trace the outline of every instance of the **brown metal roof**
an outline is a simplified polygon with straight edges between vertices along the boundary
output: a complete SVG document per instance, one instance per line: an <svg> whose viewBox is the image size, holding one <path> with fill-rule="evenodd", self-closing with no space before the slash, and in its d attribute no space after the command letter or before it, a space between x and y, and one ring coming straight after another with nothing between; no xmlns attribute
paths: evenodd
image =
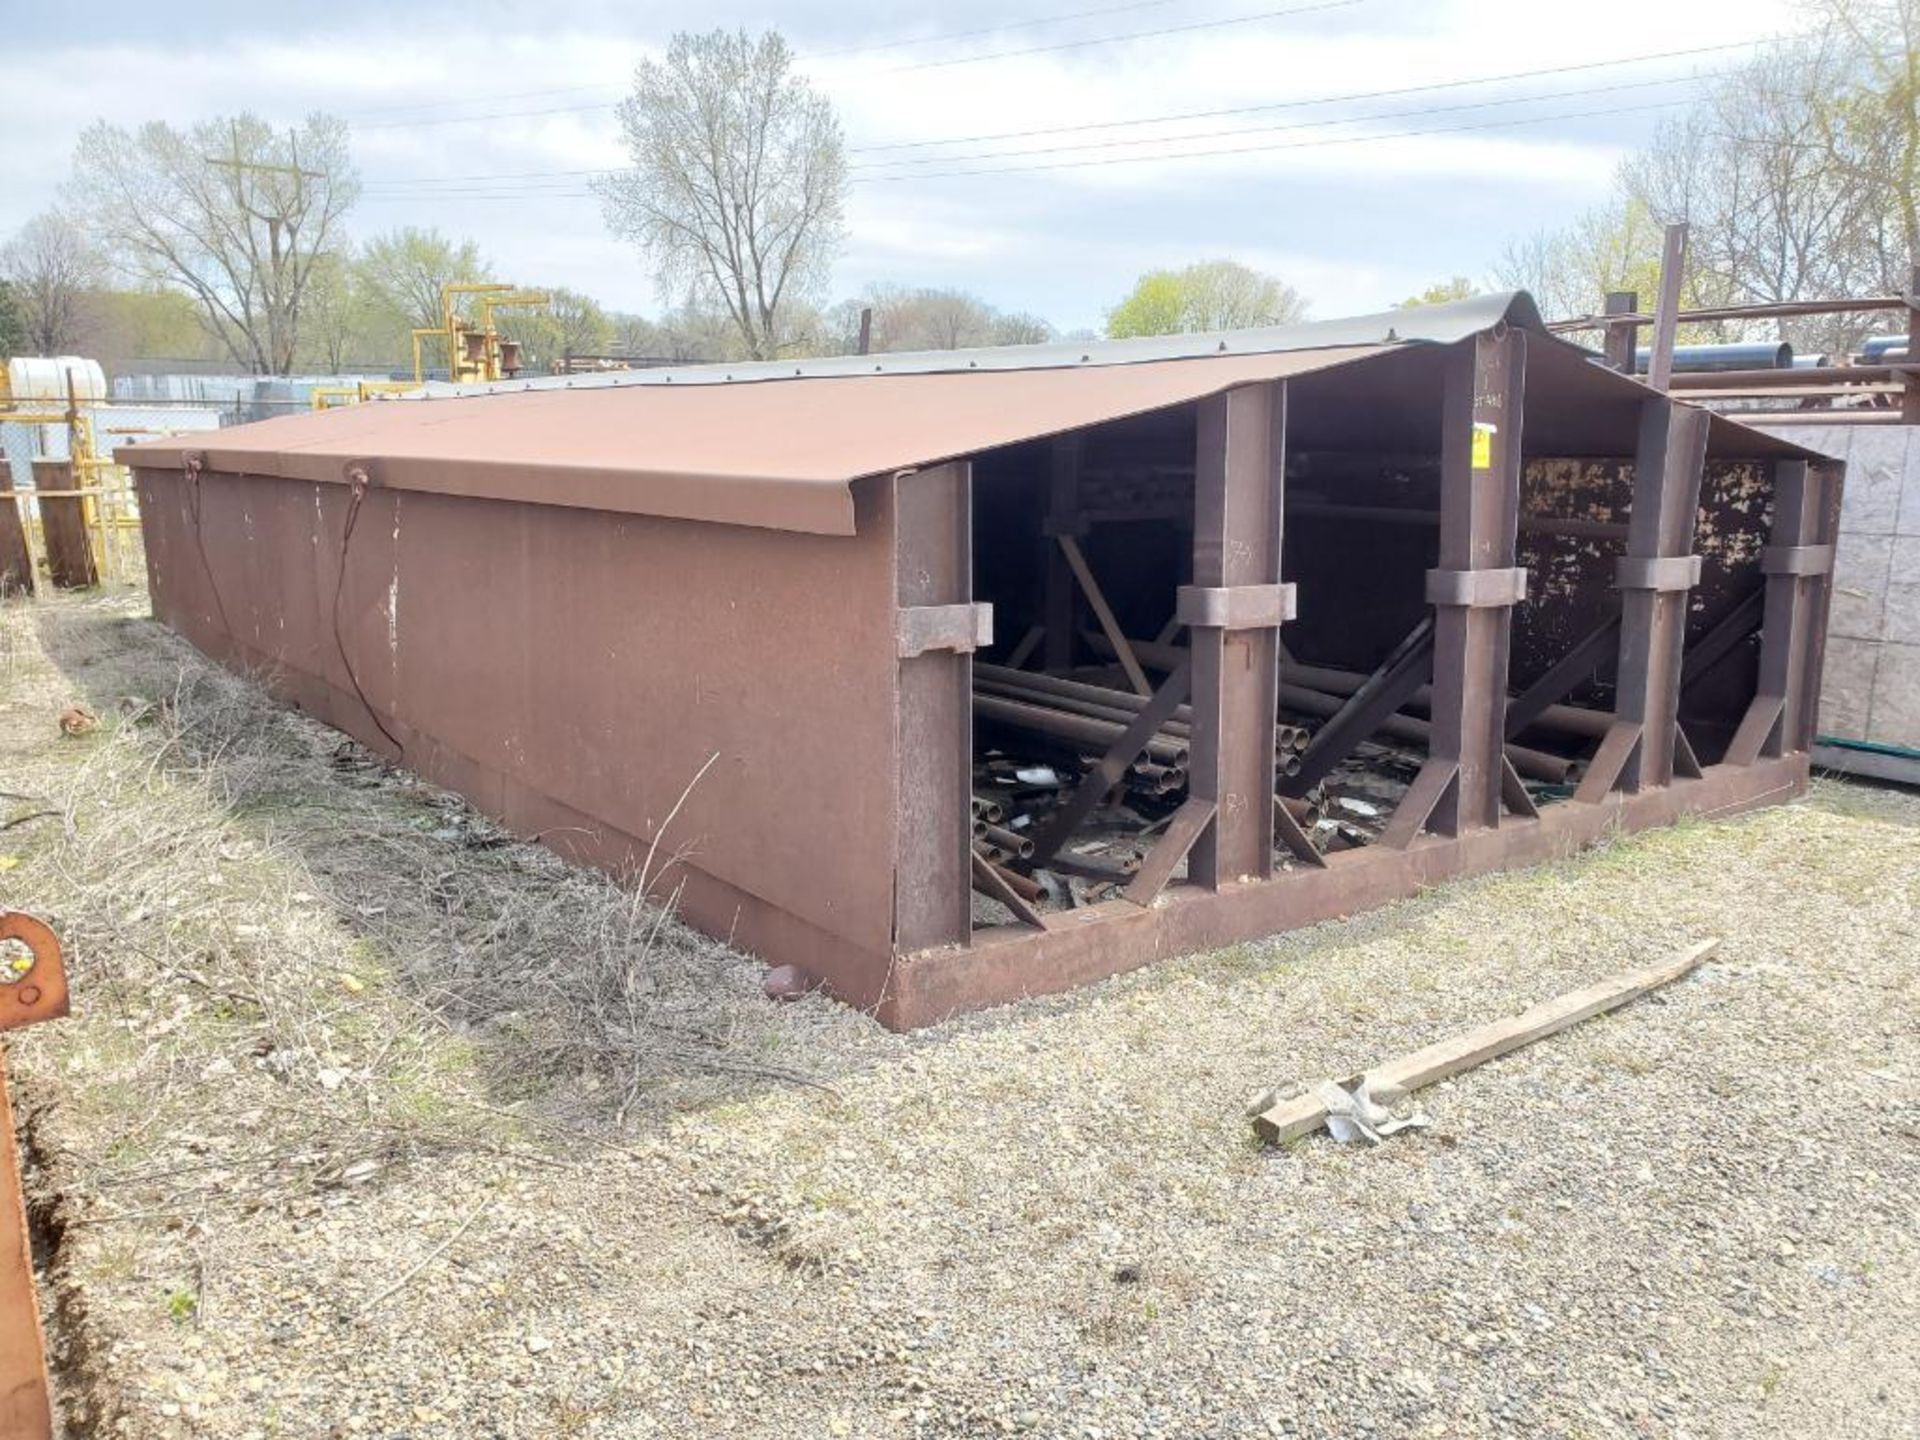
<svg viewBox="0 0 1920 1440"><path fill-rule="evenodd" d="M211 470L341 483L350 464L363 464L378 486L845 536L855 530L850 484L863 476L906 470L1198 400L1243 384L1302 376L1374 360L1349 420L1374 430L1407 424L1430 409L1397 392L1392 379L1419 355L1502 323L1533 332L1539 390L1559 392L1542 433L1575 452L1630 454L1645 384L1592 363L1586 351L1546 334L1530 298L1518 293L1293 327L1096 343L674 369L459 389L296 416L121 448L115 458L135 466L179 468L192 453ZM1715 417L1714 453L1760 457L1808 454L1787 441Z"/></svg>
<svg viewBox="0 0 1920 1440"><path fill-rule="evenodd" d="M350 462L364 462L377 485L477 497L506 499L831 534L853 534L852 480L907 469L1203 398L1235 386L1344 365L1388 348L1377 345L1069 369L869 375L756 383L554 389L362 404L122 448L115 457L129 465L179 469L186 453L198 453L209 470L340 483Z"/></svg>

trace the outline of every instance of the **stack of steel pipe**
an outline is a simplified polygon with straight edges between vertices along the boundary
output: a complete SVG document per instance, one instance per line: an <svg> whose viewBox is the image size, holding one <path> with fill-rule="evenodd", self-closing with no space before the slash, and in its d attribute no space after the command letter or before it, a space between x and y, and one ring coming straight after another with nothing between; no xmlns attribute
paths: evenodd
<svg viewBox="0 0 1920 1440"><path fill-rule="evenodd" d="M1368 678L1349 672L1290 664L1282 666L1281 703L1292 711L1331 719L1345 707L1346 698ZM1565 757L1507 742L1505 753L1521 777L1552 784L1566 784L1574 775L1576 763ZM1591 731L1602 734L1611 717L1567 706L1550 706L1535 724L1572 733ZM1433 730L1429 720L1397 712L1381 721L1378 734L1430 746ZM1170 668L1185 656L1181 647L1138 641L1131 642L1140 661L1157 669ZM1327 683L1338 683L1345 693L1337 695L1295 680L1308 675ZM1088 634L1090 644L1107 654L1114 652L1104 635ZM1298 763L1291 772L1282 763L1281 774L1298 773ZM1422 700L1431 688L1425 686L1414 701Z"/></svg>
<svg viewBox="0 0 1920 1440"><path fill-rule="evenodd" d="M1098 755L1132 723L1149 702L1148 697L1099 685L978 662L974 666L975 712L983 717L1086 746L1081 753ZM1159 730L1133 774L1153 780L1158 795L1184 789L1192 723L1192 707L1181 704ZM1283 775L1297 774L1312 734L1304 727L1281 723L1275 733L1277 772ZM1051 711L1066 719L1065 726L1037 719L1033 711ZM1168 750L1178 751L1178 759L1168 757Z"/></svg>

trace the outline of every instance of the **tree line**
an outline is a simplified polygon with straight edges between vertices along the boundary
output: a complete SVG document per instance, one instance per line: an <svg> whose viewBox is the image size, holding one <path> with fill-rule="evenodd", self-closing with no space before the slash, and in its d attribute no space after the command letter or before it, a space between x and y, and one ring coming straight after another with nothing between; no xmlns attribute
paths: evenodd
<svg viewBox="0 0 1920 1440"><path fill-rule="evenodd" d="M410 331L438 325L442 284L497 278L477 243L409 226L355 241L345 223L361 191L344 122L321 114L285 130L247 114L179 129L158 121L130 130L97 122L80 137L64 209L33 219L0 252L0 340L41 352L189 344L255 373L397 366L411 359ZM609 353L676 362L850 353L864 338L874 351L1033 343L1059 338L1045 317L1001 310L964 290L882 284L832 304L826 288L845 239L846 147L832 104L802 75L781 35L723 31L676 35L660 58L641 61L618 117L629 164L592 182L608 229L634 246L657 280L658 318L609 311L587 295L555 287L546 308L500 311L500 325L537 361ZM1920 0L1804 0L1810 28L1726 76L1618 171L1611 200L1558 229L1516 239L1491 266L1488 283L1531 290L1549 315L1586 313L1611 289L1655 293L1662 225L1684 219L1693 229L1687 303L1805 299L1902 289L1920 244ZM1289 323L1305 317L1306 299L1281 279L1226 259L1148 272L1105 316L1114 337ZM1456 275L1404 303L1429 303L1474 294L1475 282ZM1837 345L1850 337L1796 321L1787 339Z"/></svg>

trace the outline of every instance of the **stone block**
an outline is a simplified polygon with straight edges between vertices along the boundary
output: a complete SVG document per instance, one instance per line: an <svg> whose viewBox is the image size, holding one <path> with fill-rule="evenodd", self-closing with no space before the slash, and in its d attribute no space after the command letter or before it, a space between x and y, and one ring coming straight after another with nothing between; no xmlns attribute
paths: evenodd
<svg viewBox="0 0 1920 1440"><path fill-rule="evenodd" d="M1847 739L1864 739L1868 732L1877 658L1882 647L1878 641L1829 636L1825 653L1819 719L1820 734Z"/></svg>
<svg viewBox="0 0 1920 1440"><path fill-rule="evenodd" d="M1882 644L1876 667L1873 704L1869 716L1868 740L1920 749L1920 644Z"/></svg>
<svg viewBox="0 0 1920 1440"><path fill-rule="evenodd" d="M1842 532L1836 551L1829 635L1876 639L1881 637L1885 595L1890 575L1891 557L1898 542L1892 537Z"/></svg>

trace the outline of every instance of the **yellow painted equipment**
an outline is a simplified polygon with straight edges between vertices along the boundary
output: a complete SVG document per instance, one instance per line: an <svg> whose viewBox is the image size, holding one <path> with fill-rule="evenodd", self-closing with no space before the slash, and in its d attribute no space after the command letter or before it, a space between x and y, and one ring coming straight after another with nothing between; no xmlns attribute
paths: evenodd
<svg viewBox="0 0 1920 1440"><path fill-rule="evenodd" d="M548 295L516 291L513 285L499 282L466 282L444 284L441 293L441 325L436 328L418 328L412 331L416 383L425 384L423 341L436 340L447 352L449 379L455 383L485 383L513 377L521 367L518 342L499 336L494 313L500 308L541 306L549 303ZM461 296L479 296L477 321L459 313Z"/></svg>
<svg viewBox="0 0 1920 1440"><path fill-rule="evenodd" d="M45 535L40 503L49 499L79 499L97 576L124 581L143 569L137 539L139 516L128 473L99 450L92 409L106 402L98 365L69 356L50 362L17 356L0 369L0 423L59 428L66 432L71 488L14 493L7 477L0 476L1 503L17 504L29 545L45 554ZM41 381L21 394L10 380L33 374ZM63 397L48 388L54 382L64 390Z"/></svg>

